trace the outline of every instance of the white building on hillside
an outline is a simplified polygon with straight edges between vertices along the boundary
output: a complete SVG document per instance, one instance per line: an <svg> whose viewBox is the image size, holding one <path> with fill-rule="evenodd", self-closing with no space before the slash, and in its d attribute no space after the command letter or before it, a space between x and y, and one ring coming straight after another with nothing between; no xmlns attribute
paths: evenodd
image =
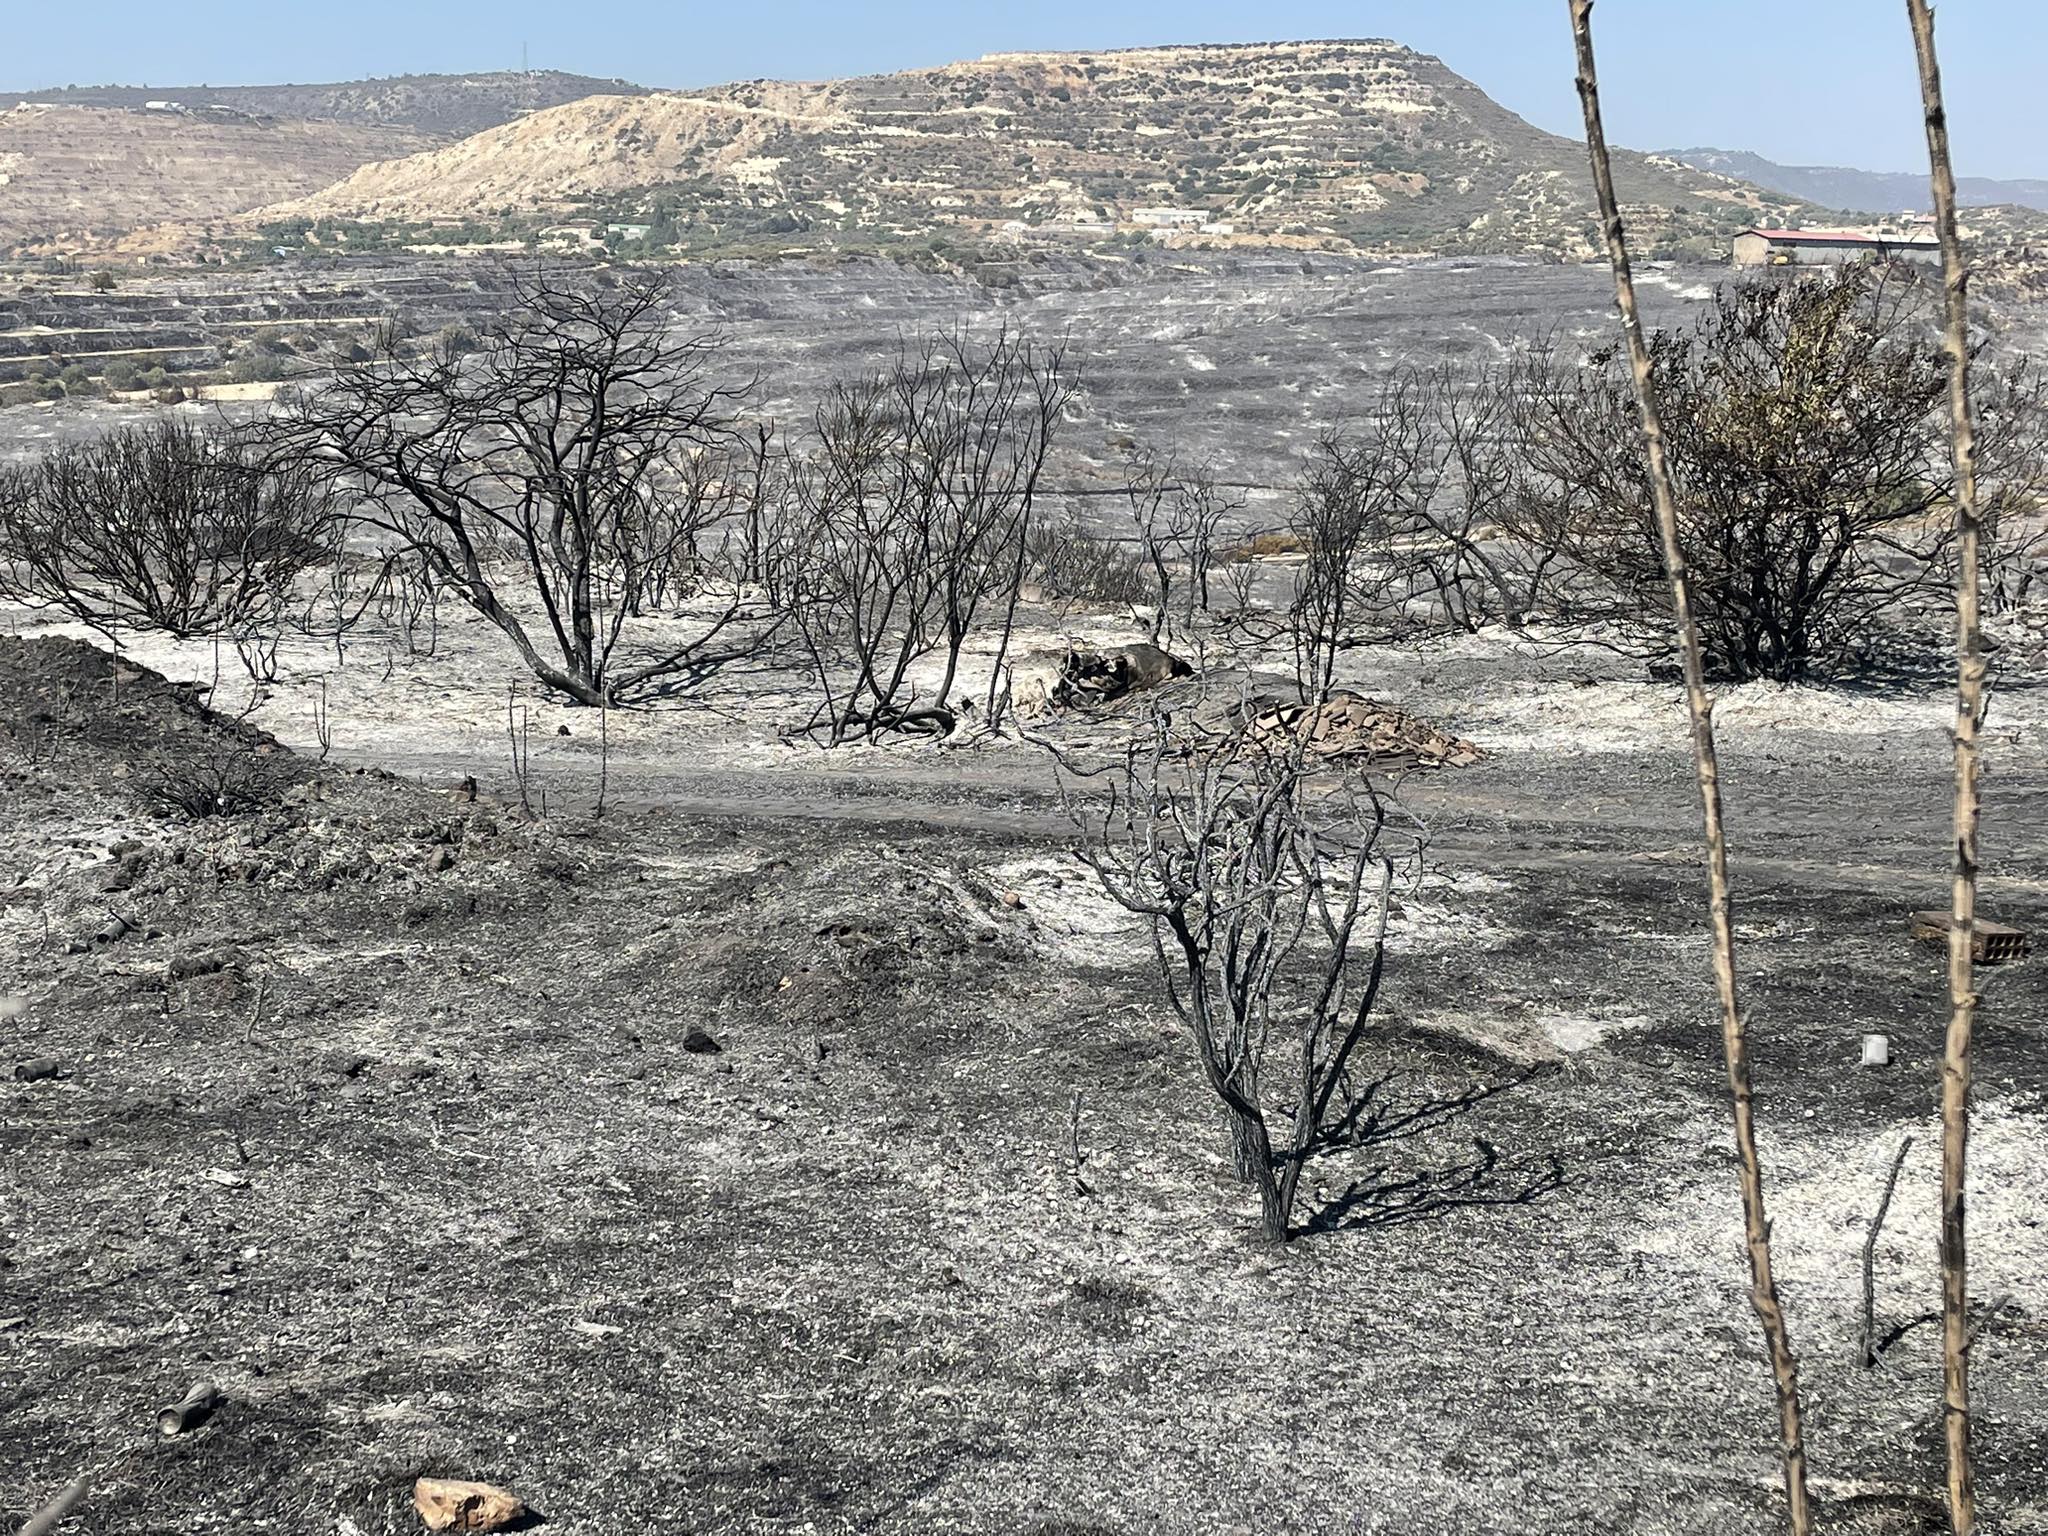
<svg viewBox="0 0 2048 1536"><path fill-rule="evenodd" d="M1161 207L1132 209L1131 220L1142 226L1166 229L1197 229L1210 218L1204 210Z"/></svg>

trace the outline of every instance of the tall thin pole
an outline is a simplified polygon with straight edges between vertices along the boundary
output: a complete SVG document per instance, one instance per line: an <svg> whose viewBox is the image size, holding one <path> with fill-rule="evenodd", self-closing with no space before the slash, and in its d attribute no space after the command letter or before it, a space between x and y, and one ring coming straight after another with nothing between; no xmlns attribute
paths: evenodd
<svg viewBox="0 0 2048 1536"><path fill-rule="evenodd" d="M1740 1011L1734 965L1730 886L1711 702L1705 688L1700 640L1690 604L1688 574L1679 531L1676 492L1601 118L1591 26L1592 0L1568 0L1590 160L1636 393L1684 677L1708 862L1712 957L1733 1115L1751 1280L1751 1299L1768 1347L1779 1409L1781 1458L1793 1536L1808 1536L1812 1529L1796 1359L1774 1279L1760 1159L1755 1141L1752 1084L1745 1019Z"/></svg>
<svg viewBox="0 0 2048 1536"><path fill-rule="evenodd" d="M1965 1190L1971 1080L1971 1043L1976 1005L1973 966L1977 871L1979 737L1987 664L1981 641L1979 597L1981 522L1975 466L1974 421L1970 402L1967 273L1956 219L1956 195L1930 6L1923 0L1906 0L1918 61L1931 171L1933 200L1944 265L1950 415L1956 476L1955 519L1959 552L1956 595L1957 696L1954 735L1953 879L1948 972L1950 1005L1942 1072L1942 1128L1941 1260L1943 1287L1943 1382L1950 1524L1957 1536L1970 1536L1976 1524L1968 1379L1968 1315Z"/></svg>

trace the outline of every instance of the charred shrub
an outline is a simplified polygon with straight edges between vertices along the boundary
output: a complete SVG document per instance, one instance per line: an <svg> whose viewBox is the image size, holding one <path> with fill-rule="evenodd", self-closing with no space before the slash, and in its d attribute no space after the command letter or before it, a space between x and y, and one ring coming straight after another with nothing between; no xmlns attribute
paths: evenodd
<svg viewBox="0 0 2048 1536"><path fill-rule="evenodd" d="M1680 512L1678 534L1706 665L1713 676L1790 682L1859 665L1873 635L1912 621L1939 624L1953 565L1955 468L1944 412L1948 370L1930 320L1935 290L1910 272L1862 264L1819 279L1753 281L1723 288L1687 329L1653 335L1649 349ZM1516 405L1519 488L1502 521L1547 563L1543 600L1557 618L1612 626L1645 655L1661 655L1672 623L1670 593L1631 381L1618 349L1537 358L1521 380ZM1984 412L1976 464L1991 533L1985 560L2001 589L2031 564L2028 509L2038 504L2048 393L2035 369L1982 357Z"/></svg>
<svg viewBox="0 0 2048 1536"><path fill-rule="evenodd" d="M1026 562L1031 578L1049 593L1059 597L1116 606L1143 604L1151 594L1147 571L1136 547L1128 543L1119 543L1091 532L1070 514L1066 518L1034 524L1026 536Z"/></svg>
<svg viewBox="0 0 2048 1536"><path fill-rule="evenodd" d="M0 595L99 627L134 625L184 637L274 622L299 575L321 557L320 533L330 519L330 495L306 466L263 458L235 429L159 420L56 446L41 461L0 471Z"/></svg>
<svg viewBox="0 0 2048 1536"><path fill-rule="evenodd" d="M191 756L160 760L152 766L141 790L145 802L158 811L194 820L242 815L281 803L284 778L268 759L239 743L225 744Z"/></svg>

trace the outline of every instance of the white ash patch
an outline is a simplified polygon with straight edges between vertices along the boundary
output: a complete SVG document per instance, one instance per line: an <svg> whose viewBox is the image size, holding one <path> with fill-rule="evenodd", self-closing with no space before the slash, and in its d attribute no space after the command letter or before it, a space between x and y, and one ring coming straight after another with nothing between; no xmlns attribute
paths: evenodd
<svg viewBox="0 0 2048 1536"><path fill-rule="evenodd" d="M1521 930L1490 921L1471 898L1507 889L1507 882L1497 877L1471 872L1429 872L1404 888L1397 883L1387 925L1387 948L1396 953L1426 953L1453 949L1482 951L1499 948L1520 935Z"/></svg>
<svg viewBox="0 0 2048 1536"><path fill-rule="evenodd" d="M1940 1125L1934 1113L1869 1135L1830 1136L1809 1110L1801 1137L1767 1134L1761 1139L1775 1255L1784 1283L1813 1297L1833 1296L1835 1305L1805 1308L1808 1329L1825 1328L1846 1340L1855 1329L1863 1244L1893 1157L1905 1135L1913 1138L1875 1254L1876 1303L1881 1329L1940 1305L1938 1258ZM2037 1104L1980 1102L1971 1126L1969 1180L1972 1289L1981 1296L2032 1297L2048 1264L2048 1227L2040 1214L2048 1204L2048 1123ZM1675 1137L1696 1141L1703 1155L1701 1174L1650 1213L1633 1242L1638 1249L1725 1273L1735 1285L1742 1266L1741 1220L1728 1119L1719 1114L1695 1119ZM1847 1033L1841 1071L1854 1073L1855 1036Z"/></svg>
<svg viewBox="0 0 2048 1536"><path fill-rule="evenodd" d="M998 894L1012 891L1022 900L1021 913L1033 923L1040 946L1068 963L1087 965L1125 964L1150 959L1149 920L1124 908L1108 895L1093 870L1072 856L1035 856L983 867L980 872ZM1494 949L1518 936L1520 931L1489 922L1474 912L1471 897L1508 888L1506 880L1479 873L1431 874L1394 893L1388 923L1388 946L1391 951L1414 953L1456 948ZM1369 920L1361 920L1360 938L1369 937Z"/></svg>
<svg viewBox="0 0 2048 1536"><path fill-rule="evenodd" d="M636 851L631 861L641 869L664 878L687 881L693 877L711 876L718 877L753 872L763 867L764 862L759 852L740 845L727 848L695 849L685 856L648 851Z"/></svg>
<svg viewBox="0 0 2048 1536"><path fill-rule="evenodd" d="M1645 285L1659 285L1671 291L1676 297L1689 302L1704 302L1712 298L1714 289L1708 284L1688 283L1668 272L1653 270L1642 275L1641 282Z"/></svg>
<svg viewBox="0 0 2048 1536"><path fill-rule="evenodd" d="M1637 751L1661 745L1684 744L1688 727L1683 688L1671 682L1607 680L1588 684L1538 682L1479 689L1459 701L1458 729L1488 750L1580 754ZM1883 737L1904 744L1941 742L1950 728L1953 703L1937 689L1905 695L1862 693L1810 685L1756 682L1713 688L1716 724L1724 746L1763 746L1779 733L1807 733L1869 742ZM1986 729L2010 744L2046 721L2038 690L1995 692Z"/></svg>
<svg viewBox="0 0 2048 1536"><path fill-rule="evenodd" d="M1512 882L1504 877L1475 870L1438 870L1426 874L1420 883L1422 887L1441 890L1465 897L1505 893L1512 889Z"/></svg>
<svg viewBox="0 0 2048 1536"><path fill-rule="evenodd" d="M1535 1016L1531 1022L1558 1050L1570 1056L1600 1046L1612 1035L1648 1027L1655 1021L1647 1015L1639 1014L1592 1015L1579 1013L1543 1013Z"/></svg>
<svg viewBox="0 0 2048 1536"><path fill-rule="evenodd" d="M1416 1022L1427 1030L1468 1041L1508 1061L1530 1066L1557 1064L1597 1049L1613 1036L1654 1023L1647 1015L1612 1012L1538 1012L1512 1006L1479 1012L1435 1011L1419 1016Z"/></svg>
<svg viewBox="0 0 2048 1536"><path fill-rule="evenodd" d="M1685 729L1683 692L1671 685L1607 683L1584 687L1567 684L1528 684L1488 693L1466 701L1463 719L1471 735L1494 751L1578 753L1630 751Z"/></svg>
<svg viewBox="0 0 2048 1536"><path fill-rule="evenodd" d="M1859 1274L1862 1245L1892 1159L1905 1134L1914 1136L1875 1255L1878 1307L1901 1317L1939 1305L1940 1126L1931 1113L1920 1122L1862 1137L1818 1139L1809 1145L1798 1171L1779 1174L1769 1197L1774 1229L1787 1245L1787 1279L1815 1284ZM1988 1298L2007 1293L2023 1298L2037 1294L2041 1275L2048 1270L2048 1227L2041 1219L2048 1202L2048 1123L2040 1113L1993 1101L1975 1106L1969 1137L1969 1258L1973 1291ZM1855 1035L1846 1033L1843 1072L1854 1072Z"/></svg>
<svg viewBox="0 0 2048 1536"><path fill-rule="evenodd" d="M982 872L998 893L1013 891L1022 899L1021 914L1035 924L1038 944L1057 959L1076 965L1122 965L1150 958L1149 920L1122 907L1107 894L1094 872L1074 857L1036 856L985 867Z"/></svg>

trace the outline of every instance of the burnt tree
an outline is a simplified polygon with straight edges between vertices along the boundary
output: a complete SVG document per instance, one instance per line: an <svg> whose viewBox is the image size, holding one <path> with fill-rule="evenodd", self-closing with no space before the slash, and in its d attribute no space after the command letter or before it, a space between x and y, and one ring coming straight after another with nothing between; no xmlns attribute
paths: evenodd
<svg viewBox="0 0 2048 1536"><path fill-rule="evenodd" d="M1187 1028L1209 1084L1223 1108L1239 1175L1258 1191L1264 1235L1282 1243L1292 1235L1297 1190L1304 1167L1357 1114L1347 1070L1380 996L1390 900L1398 870L1420 856L1421 828L1369 779L1322 772L1308 751L1308 731L1202 733L1156 714L1115 765L1099 772L1108 787L1096 814L1074 809L1092 834L1080 851L1113 901L1149 920L1156 961L1172 1008Z"/></svg>
<svg viewBox="0 0 2048 1536"><path fill-rule="evenodd" d="M663 278L637 273L589 288L541 274L519 279L510 311L481 335L475 350L409 345L395 328L381 332L370 356L340 363L330 386L289 406L272 430L278 449L326 465L357 497L357 517L425 564L436 580L504 632L537 678L581 704L615 706L672 690L750 648L755 637L735 630L744 616L736 583L687 640L622 649L626 621L670 588L709 528L744 505L744 494L706 467L730 465L735 482L745 469L733 449L735 414L746 389L714 377L721 349L717 337L672 328Z"/></svg>
<svg viewBox="0 0 2048 1536"><path fill-rule="evenodd" d="M986 706L991 716L1030 549L1038 486L1071 389L1060 351L1005 332L982 342L957 333L905 350L888 369L834 386L789 468L784 523L774 543L785 571L776 582L819 685L820 701L807 728L830 744L892 732L945 734L956 726L963 706L954 693L969 640L979 629L995 629L995 658Z"/></svg>

